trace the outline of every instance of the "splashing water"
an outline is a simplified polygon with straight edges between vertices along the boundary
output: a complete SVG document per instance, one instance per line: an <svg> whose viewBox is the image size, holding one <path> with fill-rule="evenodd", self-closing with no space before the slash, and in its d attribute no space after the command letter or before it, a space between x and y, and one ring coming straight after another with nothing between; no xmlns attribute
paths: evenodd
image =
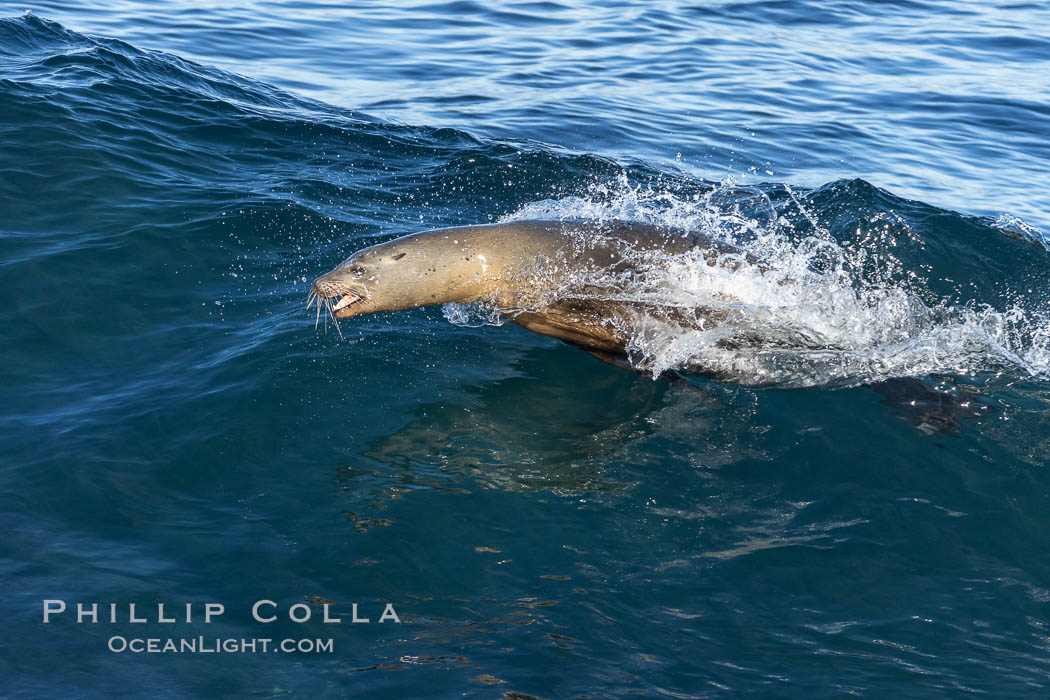
<svg viewBox="0 0 1050 700"><path fill-rule="evenodd" d="M994 224L996 228L1010 235L1020 236L1023 239L1037 243L1050 251L1050 236L1016 216L1004 213L1001 213L997 218Z"/></svg>
<svg viewBox="0 0 1050 700"><path fill-rule="evenodd" d="M587 195L529 203L501 221L532 219L584 220L594 222L628 221L702 232L718 243L732 245L741 252L710 266L700 249L681 254L632 253L636 268L628 278L611 273L567 283L555 296L574 295L580 282L609 291L594 297L630 302L635 310L629 324L628 353L635 367L656 376L669 369L701 374L743 384L783 388L856 386L894 377L1021 371L1040 378L1050 378L1050 319L1023 297L1003 309L971 299L956 301L934 295L924 278L893 253L902 237L920 246L922 242L898 214L876 212L850 241L836 240L809 205L792 188L779 185L774 197L764 189L741 187L729 179L700 192L630 185L625 179L613 186L596 184ZM495 310L451 305L444 310L449 321L465 325L500 324L506 319ZM701 316L697 325L677 322L683 311ZM717 317L717 322L704 323L704 315Z"/></svg>

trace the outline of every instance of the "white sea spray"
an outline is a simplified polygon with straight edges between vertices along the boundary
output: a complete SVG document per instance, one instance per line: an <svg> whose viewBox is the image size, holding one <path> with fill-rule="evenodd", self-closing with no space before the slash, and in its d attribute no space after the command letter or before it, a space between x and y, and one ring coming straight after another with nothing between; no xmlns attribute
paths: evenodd
<svg viewBox="0 0 1050 700"><path fill-rule="evenodd" d="M629 277L612 273L568 281L559 292L568 296L584 285L605 289L598 297L632 303L628 354L637 368L656 376L669 369L700 373L744 384L781 387L854 386L893 377L945 374L963 375L1017 369L1036 377L1050 378L1050 318L1019 303L999 309L976 301L954 302L931 293L922 274L903 265L893 251L901 235L917 240L900 217L886 211L873 215L855 242L840 243L821 225L805 200L787 187L787 194L810 226L798 227L755 188L746 209L740 205L742 189L729 179L703 193L684 193L645 186L633 186L624 181L596 185L585 195L529 203L500 221L535 219L578 220L600 224L617 221L653 224L697 232L740 250L711 265L701 249L677 255L627 250L635 265ZM448 320L465 325L500 325L506 318L496 311L477 305L445 307ZM699 323L680 324L681 314L693 314ZM704 316L714 314L719 322L703 323Z"/></svg>

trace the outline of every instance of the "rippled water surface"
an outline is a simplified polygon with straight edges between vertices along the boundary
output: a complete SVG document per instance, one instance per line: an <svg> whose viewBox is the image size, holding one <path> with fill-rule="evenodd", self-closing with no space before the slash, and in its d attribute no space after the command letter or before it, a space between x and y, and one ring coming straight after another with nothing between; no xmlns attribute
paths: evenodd
<svg viewBox="0 0 1050 700"><path fill-rule="evenodd" d="M1050 11L1040 2L774 2L654 3L39 3L3 8L0 36L0 301L4 313L0 370L1 682L12 697L206 696L531 697L905 696L1045 697L1050 690L1050 187ZM631 298L689 307L729 298L732 340L653 323L632 342L641 373L625 371L469 307L437 307L354 318L324 332L303 309L310 281L360 247L426 228L537 218L674 225L744 249L755 266L718 277L686 255L651 261ZM201 654L110 652L110 638L332 638L332 652ZM725 380L653 381L654 373L714 365ZM157 623L156 604L195 606L192 622ZM76 624L75 603L103 603L99 623ZM42 600L65 599L71 610L43 625ZM252 620L253 602L278 602L278 622ZM302 625L286 618L296 602L315 611ZM206 602L223 603L227 612L205 625ZM128 623L129 602L152 620ZM390 602L402 623L377 621ZM108 623L108 602L121 605L120 622ZM341 625L320 621L325 600ZM371 624L350 623L353 603Z"/></svg>

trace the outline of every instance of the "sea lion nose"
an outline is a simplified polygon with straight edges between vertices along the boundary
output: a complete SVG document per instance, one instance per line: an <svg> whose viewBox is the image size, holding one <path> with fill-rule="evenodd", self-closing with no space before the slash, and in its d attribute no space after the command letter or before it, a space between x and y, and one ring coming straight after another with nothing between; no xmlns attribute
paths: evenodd
<svg viewBox="0 0 1050 700"><path fill-rule="evenodd" d="M314 280L312 287L313 293L322 298L329 298L338 295L340 292L338 284L329 279L328 275L324 275Z"/></svg>

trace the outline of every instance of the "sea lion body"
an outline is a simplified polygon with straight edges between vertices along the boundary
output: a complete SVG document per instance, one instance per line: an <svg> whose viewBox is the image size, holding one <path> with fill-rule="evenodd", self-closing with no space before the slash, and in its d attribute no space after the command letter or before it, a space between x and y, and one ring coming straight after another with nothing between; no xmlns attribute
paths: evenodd
<svg viewBox="0 0 1050 700"><path fill-rule="evenodd" d="M697 235L664 227L619 222L603 225L558 221L524 221L511 223L447 228L412 234L358 251L332 271L314 281L312 292L325 301L336 318L440 304L481 302L501 311L515 323L538 334L555 337L611 361L625 352L639 304L618 293L646 259L702 249L710 264L735 250ZM686 313L686 323L696 319L695 313Z"/></svg>

